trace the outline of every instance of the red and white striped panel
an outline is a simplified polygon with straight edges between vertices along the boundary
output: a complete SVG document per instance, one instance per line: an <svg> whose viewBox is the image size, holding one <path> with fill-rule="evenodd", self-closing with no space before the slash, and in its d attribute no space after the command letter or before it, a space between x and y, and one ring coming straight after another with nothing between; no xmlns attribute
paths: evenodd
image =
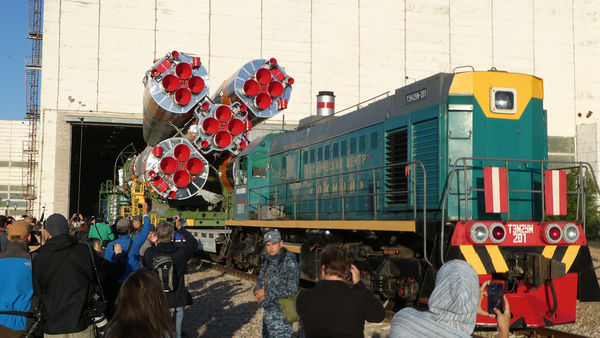
<svg viewBox="0 0 600 338"><path fill-rule="evenodd" d="M551 215L567 215L567 186L566 171L562 170L545 170L545 206L546 214Z"/></svg>
<svg viewBox="0 0 600 338"><path fill-rule="evenodd" d="M484 184L485 206L486 213L504 213L508 212L507 176L507 172L506 168L492 167L486 167L484 170Z"/></svg>

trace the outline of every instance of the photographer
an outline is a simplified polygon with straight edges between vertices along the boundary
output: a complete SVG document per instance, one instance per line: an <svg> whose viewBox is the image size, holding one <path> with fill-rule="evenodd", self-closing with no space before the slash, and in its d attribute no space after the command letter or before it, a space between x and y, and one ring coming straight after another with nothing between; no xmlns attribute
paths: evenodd
<svg viewBox="0 0 600 338"><path fill-rule="evenodd" d="M59 214L52 214L45 222L45 231L49 238L39 250L39 254L33 259L33 283L34 295L40 299L43 319L43 332L47 334L74 334L70 337L91 337L93 333L93 327L89 318L85 316L84 312L89 306L90 288L95 279L91 256L86 245L78 243L76 239L69 234L69 227L66 218Z"/></svg>
<svg viewBox="0 0 600 338"><path fill-rule="evenodd" d="M186 263L193 255L197 251L198 243L194 236L178 223L176 232L181 234L185 240L184 244L177 245L173 242L174 236L174 227L173 223L161 221L158 225L156 231L158 239L158 245L148 248L143 257L143 264L146 268L154 270L160 277L161 275L157 269L159 261L168 262L163 265L165 274L161 276L167 278L161 279L167 298L171 315L174 323L176 336L177 338L181 337L182 331L182 324L184 313L184 306L192 304L192 298L185 286L184 274L186 269ZM171 280L173 284L169 285L164 284L166 280Z"/></svg>
<svg viewBox="0 0 600 338"><path fill-rule="evenodd" d="M33 288L32 284L31 255L27 244L30 238L30 225L24 221L17 221L9 227L7 236L9 241L6 252L0 255L0 271L6 272L3 278L2 286L0 289L0 337L20 337L31 322L27 322L26 314L30 311L32 303ZM10 311L21 312L23 315L7 314L1 314L5 311Z"/></svg>
<svg viewBox="0 0 600 338"><path fill-rule="evenodd" d="M306 337L363 337L364 325L365 321L372 322L381 322L385 317L385 311L382 305L371 292L366 289L360 279L360 272L352 262L351 257L345 248L331 244L328 244L321 253L321 270L320 274L322 278L313 289L304 290L298 295L297 304L297 310L304 325Z"/></svg>

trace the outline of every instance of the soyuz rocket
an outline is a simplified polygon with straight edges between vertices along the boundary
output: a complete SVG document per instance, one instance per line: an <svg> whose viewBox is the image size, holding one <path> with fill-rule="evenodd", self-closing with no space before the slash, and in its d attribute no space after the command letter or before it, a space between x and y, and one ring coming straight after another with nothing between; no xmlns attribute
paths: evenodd
<svg viewBox="0 0 600 338"><path fill-rule="evenodd" d="M249 144L248 133L253 126L286 109L294 81L278 63L275 58L254 60L245 64L219 86L213 97L209 97L209 74L198 56L173 50L155 63L144 75L143 116L143 135L147 148L129 160L125 169L129 178L137 178L163 200L184 200L201 194L205 183L217 174L209 169L218 167L243 150ZM211 179L225 180L224 176Z"/></svg>

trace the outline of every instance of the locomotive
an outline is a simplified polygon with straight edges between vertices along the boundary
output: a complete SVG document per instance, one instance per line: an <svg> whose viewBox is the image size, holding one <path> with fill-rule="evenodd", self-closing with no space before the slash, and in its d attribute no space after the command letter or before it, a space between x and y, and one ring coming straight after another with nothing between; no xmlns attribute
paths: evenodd
<svg viewBox="0 0 600 338"><path fill-rule="evenodd" d="M599 188L589 163L549 161L547 139L547 113L543 106L543 81L535 76L494 70L440 73L355 105L346 115L334 115L335 101L333 92L319 92L317 115L302 119L295 130L268 134L250 142L247 134L253 126L286 109L294 81L274 58L248 62L223 83L212 98L207 97L209 78L199 57L175 50L156 62L144 77L144 138L149 145L143 152L124 161L117 190L131 198L131 207L120 214L134 214L147 197L155 200L153 221L180 213L199 242L199 248L218 261L256 273L264 258L263 233L273 228L281 231L286 249L299 255L302 279L318 281L320 250L328 243L342 244L351 252L364 284L382 299L388 309L425 305L434 285L436 271L446 261L463 258L473 266L482 283L490 279L501 284L511 307L513 328L548 326L575 321L576 301L600 301L600 290L585 236L586 184L593 182ZM495 326L492 318L477 316L478 326ZM567 171L576 181L575 187L567 187Z"/></svg>
<svg viewBox="0 0 600 338"><path fill-rule="evenodd" d="M229 264L252 270L260 266L263 252L262 233L275 227L281 231L286 249L299 254L302 279L318 280L320 250L328 243L341 243L351 251L366 286L382 297L388 308L424 304L432 290L437 269L449 259L465 259L475 268L481 282L492 280L502 283L513 314L510 325L514 328L545 326L575 321L576 300L589 301L600 300L600 290L593 267L585 233L586 181L596 182L592 168L586 163L548 160L547 129L547 112L543 107L543 81L531 75L492 70L438 74L410 84L375 100L357 105L353 111L340 116L325 113L303 119L294 131L269 134L250 143L245 149L222 165L220 177L233 189L233 216L225 221L228 233L219 253ZM333 110L333 92L320 92L318 102L323 111ZM569 192L566 182L567 171L577 176L578 185ZM495 325L494 319L478 316L478 326ZM576 209L567 211L567 199L577 198Z"/></svg>

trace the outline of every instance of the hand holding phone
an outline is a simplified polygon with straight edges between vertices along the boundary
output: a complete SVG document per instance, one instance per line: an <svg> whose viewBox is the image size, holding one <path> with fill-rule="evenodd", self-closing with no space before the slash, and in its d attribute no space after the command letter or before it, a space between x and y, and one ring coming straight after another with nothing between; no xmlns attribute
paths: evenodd
<svg viewBox="0 0 600 338"><path fill-rule="evenodd" d="M502 283L492 283L494 282L488 284L487 288L488 304L488 310L487 308L489 314L495 315L494 308L499 309L503 314L504 310L504 300L503 287Z"/></svg>

